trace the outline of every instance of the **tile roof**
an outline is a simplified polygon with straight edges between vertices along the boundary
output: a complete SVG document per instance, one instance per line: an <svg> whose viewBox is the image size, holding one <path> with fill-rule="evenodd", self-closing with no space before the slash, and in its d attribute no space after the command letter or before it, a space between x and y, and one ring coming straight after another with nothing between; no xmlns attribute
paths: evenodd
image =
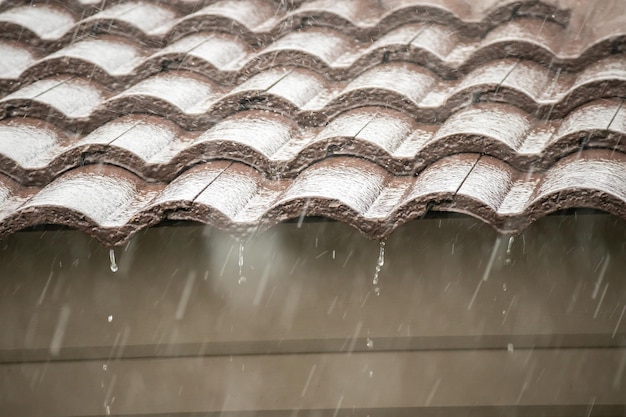
<svg viewBox="0 0 626 417"><path fill-rule="evenodd" d="M231 1L179 0L169 2L72 0L66 1L0 1L0 198L0 238L26 227L53 223L81 229L110 245L124 243L138 230L168 219L198 220L237 233L249 233L301 215L320 215L349 223L370 237L383 238L399 225L432 209L473 214L505 232L518 232L540 216L567 207L593 207L626 218L626 54L626 0L607 0L600 8L580 0L511 1L415 0L288 1L254 0Z"/></svg>

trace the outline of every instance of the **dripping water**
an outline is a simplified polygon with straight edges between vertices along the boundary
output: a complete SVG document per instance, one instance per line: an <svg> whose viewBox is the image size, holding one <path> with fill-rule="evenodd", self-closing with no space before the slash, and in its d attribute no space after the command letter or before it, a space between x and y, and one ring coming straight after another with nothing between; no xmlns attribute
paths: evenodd
<svg viewBox="0 0 626 417"><path fill-rule="evenodd" d="M514 242L515 237L511 235L509 238L506 253L506 257L505 262L508 266L509 265L512 263L511 256L512 250L512 246Z"/></svg>
<svg viewBox="0 0 626 417"><path fill-rule="evenodd" d="M240 242L239 249L238 265L239 267L239 275L238 284L242 284L246 282L246 278L243 274L244 258L244 244Z"/></svg>
<svg viewBox="0 0 626 417"><path fill-rule="evenodd" d="M375 271L374 277L372 282L375 286L374 291L377 296L380 295L380 288L378 287L379 281L379 275L385 261L384 257L385 255L385 241L381 240L379 248L379 255L376 266Z"/></svg>
<svg viewBox="0 0 626 417"><path fill-rule="evenodd" d="M111 248L109 252L110 264L110 270L115 273L116 272L119 270L118 266L116 263L115 253L113 248Z"/></svg>

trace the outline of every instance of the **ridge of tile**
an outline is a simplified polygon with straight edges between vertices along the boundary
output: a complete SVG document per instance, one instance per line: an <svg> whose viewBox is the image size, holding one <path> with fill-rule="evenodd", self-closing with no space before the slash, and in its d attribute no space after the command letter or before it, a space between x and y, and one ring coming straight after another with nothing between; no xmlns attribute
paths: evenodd
<svg viewBox="0 0 626 417"><path fill-rule="evenodd" d="M408 61L421 65L448 79L462 77L486 62L513 57L535 61L552 69L576 72L606 56L626 52L626 30L622 30L588 46L578 40L572 42L573 35L560 26L537 19L518 18L503 23L487 33L485 38L469 40L457 31L445 26L425 22L402 26L381 34L375 41L360 42L334 28L308 28L286 33L265 43L248 44L237 34L202 32L196 27L190 33L159 45L157 49L140 44L132 30L120 30L118 34L91 35L85 39L74 37L70 43L42 51L24 42L22 32L18 30L20 40L2 40L3 34L0 30L0 51L5 49L7 62L0 68L0 90L13 90L18 86L70 68L76 74L91 75L114 84L128 84L167 69L181 69L203 72L222 83L233 84L269 68L290 65L294 62L317 71L329 79L342 80L348 79L381 62ZM13 32L5 31L5 37ZM119 50L120 56L114 54Z"/></svg>
<svg viewBox="0 0 626 417"><path fill-rule="evenodd" d="M208 130L197 132L184 131L175 124L160 117L128 116L113 120L86 134L70 134L49 123L30 118L0 120L0 172L23 185L34 186L48 183L69 169L88 164L104 163L125 168L148 182L169 182L185 170L197 164L218 159L243 162L269 178L295 178L308 167L328 157L345 155L367 159L396 176L415 175L437 161L457 153L479 152L503 160L519 171L540 171L548 169L563 157L585 149L600 148L626 153L626 109L619 100L590 102L574 110L562 120L544 121L505 104L477 104L459 111L441 124L421 124L401 112L375 107L359 108L339 115L323 127L301 128L288 117L257 110L239 112L220 121Z"/></svg>
<svg viewBox="0 0 626 417"><path fill-rule="evenodd" d="M187 130L205 130L220 120L239 111L254 109L289 115L301 126L322 126L342 113L357 107L378 106L399 110L422 122L444 121L458 110L474 103L489 102L505 102L539 118L553 119L562 118L575 108L594 99L626 97L626 60L610 57L590 66L583 72L570 76L550 70L534 62L511 60L492 61L478 68L459 81L446 81L421 66L408 63L389 63L377 65L347 82L328 81L314 71L285 67L264 71L234 87L225 87L207 77L187 71L168 71L147 78L121 91L113 91L97 82L73 75L55 75L27 85L0 99L0 119L22 116L53 120L58 127L78 131L92 130L116 117L131 113L147 113L169 118Z"/></svg>
<svg viewBox="0 0 626 417"><path fill-rule="evenodd" d="M617 62L624 61L622 55L612 55L607 51L594 48L578 56L563 56L559 54L562 36L543 27L516 37L517 27L527 21L516 20L504 24L501 31L480 41L465 43L448 28L430 24L406 26L392 31L371 45L361 44L334 30L316 28L290 33L259 50L254 50L237 38L229 35L212 33L194 33L158 50L150 49L119 36L102 36L76 42L39 59L29 46L12 41L0 41L0 51L6 50L6 58L0 69L0 89L10 92L21 86L54 74L69 72L75 75L86 76L115 88L122 88L164 71L182 70L196 72L224 85L236 85L264 71L287 66L297 66L315 71L329 80L342 81L348 80L382 63L389 62L410 62L428 69L445 79L461 79L488 63L512 57L519 57L549 67L551 71L584 72L607 56ZM538 26L541 21L528 21Z"/></svg>
<svg viewBox="0 0 626 417"><path fill-rule="evenodd" d="M100 33L115 34L128 34L148 44L160 45L164 40L175 40L186 34L204 30L228 30L251 43L266 43L298 28L314 26L321 27L338 27L351 37L367 41L403 24L428 21L456 27L466 36L479 36L496 26L517 17L541 17L564 26L569 22L570 12L547 1L507 1L494 3L485 9L473 8L462 2L417 0L405 1L344 0L340 3L326 0L319 0L286 4L273 0L223 0L194 2L174 1L167 4L155 4L145 1L110 1L104 9L99 10L94 3L83 2L83 7L76 7L77 1L68 3L55 1L38 4L19 5L21 2L13 2L13 7L0 9L0 34L11 37L11 32L21 33L20 39L25 38L32 44L66 45L78 39ZM54 29L42 34L33 15L47 13L56 18L46 22Z"/></svg>
<svg viewBox="0 0 626 417"><path fill-rule="evenodd" d="M21 229L44 224L58 224L82 230L108 245L123 245L136 232L166 219L199 221L241 236L258 232L286 220L299 217L305 207L307 215L322 216L350 224L370 238L384 238L400 225L424 214L428 209L471 214L505 233L518 233L538 218L558 210L576 207L596 208L626 219L626 155L605 150L587 150L560 160L545 172L522 173L498 159L477 154L458 154L441 159L416 176L396 177L370 162L355 158L340 157L319 162L307 168L294 179L273 180L265 178L252 168L242 164L219 161L200 164L186 171L169 184L148 184L124 169L102 165L91 165L72 169L42 188L22 187L0 173L0 239Z"/></svg>
<svg viewBox="0 0 626 417"><path fill-rule="evenodd" d="M89 17L102 11L102 0L3 0L0 4L0 12L13 8L24 6L39 7L48 5L52 5L63 8L77 16ZM172 8L181 14L189 14L209 5L222 2L224 0L168 0L168 6ZM291 10L298 7L302 3L309 0L269 0L277 6L285 10ZM122 3L126 3L130 0L106 0L106 6L113 6ZM563 18L567 18L566 14Z"/></svg>

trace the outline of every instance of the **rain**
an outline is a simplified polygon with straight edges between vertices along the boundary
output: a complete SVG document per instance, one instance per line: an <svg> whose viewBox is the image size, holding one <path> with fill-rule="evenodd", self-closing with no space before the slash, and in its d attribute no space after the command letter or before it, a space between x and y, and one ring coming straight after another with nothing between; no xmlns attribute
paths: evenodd
<svg viewBox="0 0 626 417"><path fill-rule="evenodd" d="M590 3L571 1L356 0L348 1L272 0L101 0L0 0L0 416L242 416L251 417L524 416L621 417L626 407L626 19L623 0Z"/></svg>

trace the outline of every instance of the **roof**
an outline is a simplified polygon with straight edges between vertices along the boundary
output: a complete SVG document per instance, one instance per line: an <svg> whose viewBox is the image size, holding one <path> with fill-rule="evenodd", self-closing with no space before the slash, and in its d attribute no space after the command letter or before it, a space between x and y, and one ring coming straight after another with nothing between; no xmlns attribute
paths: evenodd
<svg viewBox="0 0 626 417"><path fill-rule="evenodd" d="M177 0L172 2L71 0L67 2L0 1L0 197L0 238L35 225L58 224L80 229L110 245L123 244L137 231L167 220L197 220L241 235L260 230L282 221L307 216L323 216L349 223L371 238L384 238L400 225L431 210L468 213L504 232L516 233L547 213L574 207L595 208L626 218L626 57L626 1L604 1L600 7L585 1L408 0L298 1L245 0L241 1Z"/></svg>

